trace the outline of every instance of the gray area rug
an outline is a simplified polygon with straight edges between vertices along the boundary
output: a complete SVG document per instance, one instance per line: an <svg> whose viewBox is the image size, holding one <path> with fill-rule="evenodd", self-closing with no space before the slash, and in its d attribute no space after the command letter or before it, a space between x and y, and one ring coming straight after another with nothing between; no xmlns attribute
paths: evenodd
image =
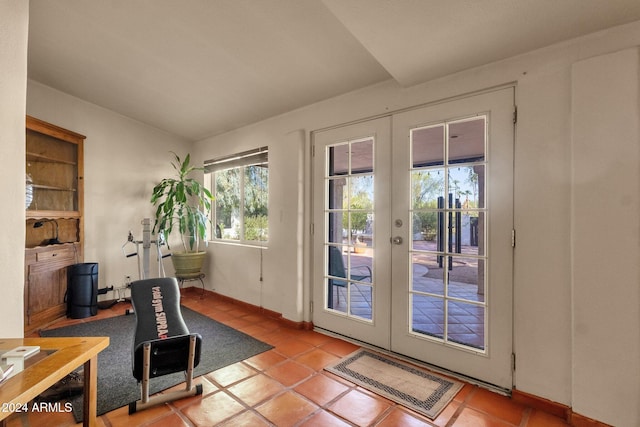
<svg viewBox="0 0 640 427"><path fill-rule="evenodd" d="M140 388L132 373L131 357L135 324L135 315L124 315L106 319L93 321L56 329L41 331L40 335L44 337L87 336L110 336L110 345L98 355L97 415L101 415L140 399ZM200 363L194 373L194 377L203 375L266 351L273 347L241 332L220 323L185 307L181 307L183 316L190 332L200 333L203 339ZM184 373L178 373L150 379L150 394L159 392L184 382ZM73 411L76 422L80 422L83 417L82 395L72 399Z"/></svg>
<svg viewBox="0 0 640 427"><path fill-rule="evenodd" d="M420 413L434 420L438 415L455 396L463 386L461 382L451 379L386 356L363 349L360 349L341 360L325 368L326 370Z"/></svg>

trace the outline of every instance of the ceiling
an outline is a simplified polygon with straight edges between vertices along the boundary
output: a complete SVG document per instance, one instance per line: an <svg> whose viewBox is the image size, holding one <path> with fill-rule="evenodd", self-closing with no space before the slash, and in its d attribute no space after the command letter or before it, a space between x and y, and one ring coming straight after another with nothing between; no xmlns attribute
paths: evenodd
<svg viewBox="0 0 640 427"><path fill-rule="evenodd" d="M407 87L595 31L640 19L640 2L636 0L204 0L30 0L28 78L192 141L224 132L389 79Z"/></svg>

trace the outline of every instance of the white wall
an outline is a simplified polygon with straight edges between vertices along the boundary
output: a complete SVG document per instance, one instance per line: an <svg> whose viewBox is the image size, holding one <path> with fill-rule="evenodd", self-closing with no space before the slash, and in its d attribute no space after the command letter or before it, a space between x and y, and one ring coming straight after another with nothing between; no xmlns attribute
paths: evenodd
<svg viewBox="0 0 640 427"><path fill-rule="evenodd" d="M637 48L640 44L640 21L407 89L388 82L317 104L197 143L194 151L200 160L264 145L270 145L270 246L263 254L265 281L258 282L259 253L256 249L215 244L211 249L207 285L222 293L281 313L290 320L311 320L308 310L310 261L301 250L308 247L309 131L515 81L519 118L516 137L515 190L515 214L518 237L514 268L515 351L517 355L516 388L573 407L578 413L618 426L639 425L638 403L639 317L638 279L639 237L638 72ZM167 150L187 149L190 144L118 115L32 82L29 86L27 113L86 135L85 164L86 188L86 259L101 263L101 286L120 281L124 272L135 273L119 251L129 229L136 231L141 218L152 211L147 201L153 182L168 172ZM6 164L2 172L4 194L2 215L6 229L0 263L8 299L3 297L3 335L22 334L22 307L14 302L21 301L23 278L23 134L27 9L14 2L1 1L0 32L1 151ZM596 193L606 199L600 206L580 182L589 171L595 172ZM615 222L589 238L607 214L629 223L629 228ZM614 143L593 136L613 128ZM598 243L607 247L601 251L587 250ZM583 148L598 148L582 158ZM605 180L611 180L612 186L599 186ZM620 104L625 107L620 121Z"/></svg>
<svg viewBox="0 0 640 427"><path fill-rule="evenodd" d="M172 173L170 150L184 157L192 145L185 141L123 116L68 95L33 81L29 81L27 93L27 114L87 136L84 144L85 220L85 238L84 261L99 263L99 287L123 285L125 274L135 280L139 277L136 258L125 258L122 249L130 230L138 241L142 239L142 218L152 218L154 210L149 202L153 185ZM150 277L157 277L157 272L152 251ZM165 260L168 273L172 272L171 261ZM108 294L100 299L112 299L114 295ZM128 246L128 252L135 251L135 246Z"/></svg>
<svg viewBox="0 0 640 427"><path fill-rule="evenodd" d="M591 413L595 419L611 419L614 425L640 425L640 408L637 404L640 393L640 215L640 57L638 48L634 48L577 62L572 69L572 222L573 370L574 410L580 413ZM609 396L606 408L601 403L602 397L593 390L607 390ZM636 396L636 405L628 405L628 396ZM615 419L610 414L618 414Z"/></svg>
<svg viewBox="0 0 640 427"><path fill-rule="evenodd" d="M3 165L0 169L0 178L2 193L2 209L0 209L0 222L3 228L0 241L0 270L2 274L2 298L0 298L0 312L4 315L0 324L0 337L23 337L24 256L25 186L25 155L24 136L26 100L25 101L26 86L28 22L28 2L19 2L8 0L0 0L0 157L3 161Z"/></svg>
<svg viewBox="0 0 640 427"><path fill-rule="evenodd" d="M573 65L584 60L640 45L640 21L410 88L401 88L391 81L323 102L222 135L200 141L196 151L202 160L264 145L270 146L270 243L265 259L265 281L260 285L256 281L257 255L255 249L214 243L208 277L216 291L279 312L293 321L312 320L307 310L311 286L309 272L314 260L301 267L297 248L308 248L308 197L309 133L314 130L509 83L515 83L519 115L515 145L515 219L518 236L514 265L514 350L517 355L516 387L522 391L574 407L583 415L619 426L640 424L640 416L618 409L635 407L640 398L636 375L625 375L628 369L635 373L640 359L638 325L638 281L639 237L637 230L639 216L638 191L627 192L624 218L635 218L635 229L631 227L623 252L603 250L597 254L598 265L612 264L606 271L611 272L621 259L632 265L616 276L623 279L593 317L589 314L594 303L588 293L597 286L592 278L581 286L576 286L577 267L593 261L591 254L572 264L572 257L577 245L599 244L591 226L602 223L599 210L582 209L572 212L572 195L576 190L572 153L572 101L578 94L590 98L590 85L574 85ZM595 354L598 366L608 366L624 393L607 392L582 382L594 364L588 342L607 343ZM637 188L639 174L637 120L622 122L619 134L631 137L616 141L629 157L625 165ZM294 143L288 135L305 131L304 162L299 164L300 143ZM619 366L615 344L623 342L625 366ZM624 328L613 328L612 319L622 318L628 322ZM628 58L611 66L625 70L630 62ZM637 71L622 71L627 80L637 78ZM606 103L608 109L616 104L617 90ZM296 184L301 171L307 179L302 188ZM578 319L586 321L587 330L578 330ZM302 217L298 215L301 202L307 209ZM618 184L609 190L620 195ZM624 316L619 314L620 305L628 311ZM586 222L576 221L578 215L587 217ZM603 384L609 384L602 373L599 378ZM607 90L607 79L598 90ZM606 327L596 327L604 318ZM586 166L599 159L591 157ZM637 106L627 114L637 114ZM627 97L624 105L634 104ZM618 206L612 212L619 213L622 208ZM604 119L613 120L610 112Z"/></svg>
<svg viewBox="0 0 640 427"><path fill-rule="evenodd" d="M269 195L269 241L265 248L213 243L209 246L210 258L206 281L209 288L228 296L283 314L285 318L296 321L303 320L304 308L302 304L303 287L301 258L302 250L301 228L303 224L301 201L303 194L303 153L306 140L304 132L293 129L272 129L268 127L255 132L250 128L226 135L225 144L209 143L197 144L195 152L202 160L269 145L270 190ZM261 283L261 258L263 280Z"/></svg>

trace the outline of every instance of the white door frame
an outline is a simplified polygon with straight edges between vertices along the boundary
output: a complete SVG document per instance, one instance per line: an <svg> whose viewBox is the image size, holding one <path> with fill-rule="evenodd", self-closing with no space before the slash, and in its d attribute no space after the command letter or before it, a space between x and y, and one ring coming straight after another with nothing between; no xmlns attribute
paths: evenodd
<svg viewBox="0 0 640 427"><path fill-rule="evenodd" d="M513 287L512 283L513 249L511 245L513 226L513 199L514 87L509 86L401 111L392 115L312 133L312 145L315 152L312 168L312 218L314 233L312 245L313 321L318 327L440 367L506 389L511 389L513 380L512 368L513 336ZM479 351L463 346L450 345L416 336L407 329L410 322L408 304L409 268L407 245L392 245L391 238L399 237L408 244L411 235L407 193L404 201L396 196L409 192L406 178L396 172L409 169L396 145L406 142L406 135L398 134L398 130L405 126L466 117L478 113L487 114L489 135L488 148L490 157L487 173L490 187L487 201L489 213L487 232L490 237L487 246L490 260L499 259L509 267L498 272L490 265L491 280L498 278L502 284L498 290L489 281L486 292L486 317L488 326L486 348ZM379 293L374 299L389 299L388 313L377 313L385 305L377 305L374 321L369 323L337 316L326 309L325 277L327 260L325 255L323 196L319 195L318 182L325 182L324 170L318 167L318 156L324 156L324 144L372 135L378 138L386 134L385 125L372 132L372 128L388 121L392 117L394 135L387 135L391 144L376 142L376 169L381 185L376 180L376 191L382 190L384 194L376 195L375 216L378 230L374 278ZM392 259L389 269L379 260ZM383 167L382 158L389 162L389 167ZM500 140L500 149L491 151ZM318 144L318 138L329 138ZM502 227L491 227L495 223Z"/></svg>

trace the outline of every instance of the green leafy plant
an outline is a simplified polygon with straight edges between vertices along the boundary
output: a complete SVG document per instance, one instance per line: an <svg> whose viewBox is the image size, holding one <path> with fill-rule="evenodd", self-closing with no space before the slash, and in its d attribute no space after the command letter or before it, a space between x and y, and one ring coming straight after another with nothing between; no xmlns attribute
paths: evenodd
<svg viewBox="0 0 640 427"><path fill-rule="evenodd" d="M205 188L202 184L190 176L195 171L204 169L190 165L190 155L187 154L183 162L176 153L172 152L174 159L171 163L176 172L176 177L162 179L154 188L152 193L151 202L156 208L153 232L158 234L168 243L168 238L176 225L181 236L183 247L186 252L198 251L200 241L207 242L207 233L209 218L213 197L209 190Z"/></svg>

